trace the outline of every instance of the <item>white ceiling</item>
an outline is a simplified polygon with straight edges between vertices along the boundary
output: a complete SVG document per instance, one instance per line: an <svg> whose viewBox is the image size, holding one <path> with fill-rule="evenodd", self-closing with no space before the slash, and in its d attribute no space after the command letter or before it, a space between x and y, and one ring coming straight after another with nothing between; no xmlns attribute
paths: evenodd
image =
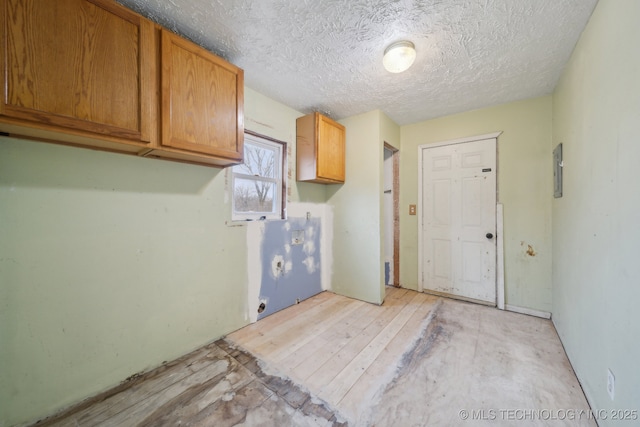
<svg viewBox="0 0 640 427"><path fill-rule="evenodd" d="M245 70L245 85L303 113L319 110L337 120L378 108L399 124L403 125L441 116L551 93L598 0L117 0L147 17L209 49ZM418 56L413 66L402 74L392 74L385 71L381 59L385 47L393 42L407 39L415 44Z"/></svg>

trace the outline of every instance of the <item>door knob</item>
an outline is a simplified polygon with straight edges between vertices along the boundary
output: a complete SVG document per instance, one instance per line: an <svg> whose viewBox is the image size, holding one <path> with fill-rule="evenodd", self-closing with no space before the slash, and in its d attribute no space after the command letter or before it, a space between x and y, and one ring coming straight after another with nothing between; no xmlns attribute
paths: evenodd
<svg viewBox="0 0 640 427"><path fill-rule="evenodd" d="M489 232L489 233L486 234L486 238L488 239L492 239L493 238L493 234Z"/></svg>

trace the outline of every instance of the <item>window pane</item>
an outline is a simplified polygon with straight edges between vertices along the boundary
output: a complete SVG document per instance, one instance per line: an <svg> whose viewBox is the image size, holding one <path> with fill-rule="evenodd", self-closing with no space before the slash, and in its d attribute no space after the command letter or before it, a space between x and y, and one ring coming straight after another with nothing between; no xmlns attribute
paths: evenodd
<svg viewBox="0 0 640 427"><path fill-rule="evenodd" d="M276 188L275 183L258 180L253 180L236 178L234 189L234 203L236 212L260 212L269 213L274 212L274 196Z"/></svg>
<svg viewBox="0 0 640 427"><path fill-rule="evenodd" d="M233 166L231 170L232 180L232 220L258 219L263 216L269 219L282 218L284 213L282 208L283 186L283 163L286 144L269 140L250 134L245 134L244 147L244 164Z"/></svg>
<svg viewBox="0 0 640 427"><path fill-rule="evenodd" d="M238 172L250 175L271 178L276 178L278 174L279 162L276 155L277 153L277 149L255 144L244 143L244 164L236 166Z"/></svg>

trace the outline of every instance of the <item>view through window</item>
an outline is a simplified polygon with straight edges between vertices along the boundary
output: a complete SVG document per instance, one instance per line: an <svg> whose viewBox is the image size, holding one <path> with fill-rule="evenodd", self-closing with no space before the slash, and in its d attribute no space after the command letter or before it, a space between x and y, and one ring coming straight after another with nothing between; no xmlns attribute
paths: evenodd
<svg viewBox="0 0 640 427"><path fill-rule="evenodd" d="M283 186L284 143L268 139L252 134L245 134L244 145L244 164L234 166L232 170L233 180L233 220L266 219L273 219L282 218L283 210L282 198Z"/></svg>

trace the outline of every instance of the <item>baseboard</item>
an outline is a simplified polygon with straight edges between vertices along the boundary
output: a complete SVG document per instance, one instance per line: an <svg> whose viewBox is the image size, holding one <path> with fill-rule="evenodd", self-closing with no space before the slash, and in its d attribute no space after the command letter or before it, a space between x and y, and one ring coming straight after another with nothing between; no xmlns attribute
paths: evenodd
<svg viewBox="0 0 640 427"><path fill-rule="evenodd" d="M518 313L542 318L547 319L551 319L551 313L549 312L541 311L517 306L506 304L505 307L506 310Z"/></svg>

